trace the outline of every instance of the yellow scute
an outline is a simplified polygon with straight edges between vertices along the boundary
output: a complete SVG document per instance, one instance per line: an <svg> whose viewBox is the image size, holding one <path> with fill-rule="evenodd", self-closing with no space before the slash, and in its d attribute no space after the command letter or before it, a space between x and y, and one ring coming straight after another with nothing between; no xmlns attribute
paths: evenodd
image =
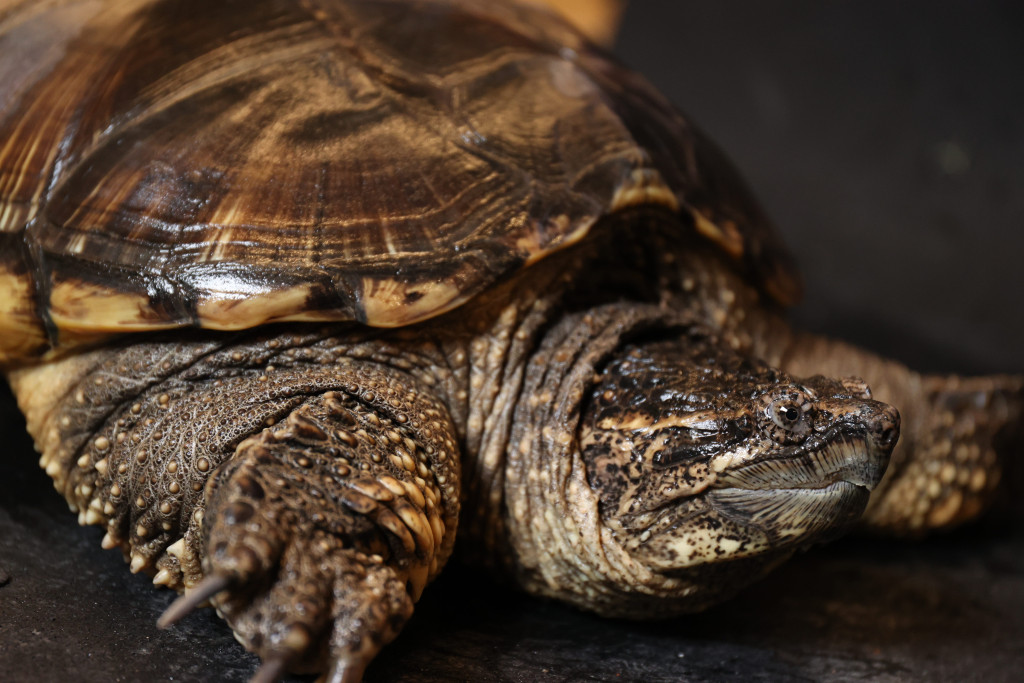
<svg viewBox="0 0 1024 683"><path fill-rule="evenodd" d="M100 285L74 280L58 281L51 291L49 312L53 322L60 332L63 343L65 335L75 339L81 334L92 335L106 333L117 333L177 326L176 322L163 320L159 314L152 309L149 298L143 294L118 292Z"/></svg>
<svg viewBox="0 0 1024 683"><path fill-rule="evenodd" d="M362 303L368 325L380 327L395 327L420 321L452 309L461 302L460 292L455 285L445 282L420 283L411 286L395 280L370 278L364 278Z"/></svg>
<svg viewBox="0 0 1024 683"><path fill-rule="evenodd" d="M48 341L42 323L34 313L34 293L29 279L6 270L0 265L0 365L20 359L33 357L48 347Z"/></svg>
<svg viewBox="0 0 1024 683"><path fill-rule="evenodd" d="M309 285L300 285L289 288L265 291L250 295L227 295L223 294L211 295L197 304L196 309L202 327L208 329L233 330L250 328L267 322L280 321L322 321L330 319L329 315L306 310L306 304L311 292Z"/></svg>

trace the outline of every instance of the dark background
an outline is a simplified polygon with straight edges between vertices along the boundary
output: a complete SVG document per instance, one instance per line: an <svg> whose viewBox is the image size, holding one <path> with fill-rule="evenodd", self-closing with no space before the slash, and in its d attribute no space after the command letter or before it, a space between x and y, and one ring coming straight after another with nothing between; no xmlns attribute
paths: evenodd
<svg viewBox="0 0 1024 683"><path fill-rule="evenodd" d="M853 0L772 2L633 0L616 52L647 75L715 139L744 171L802 265L808 295L794 316L804 327L849 339L927 370L979 372L1024 371L1021 256L1024 237L1024 5L1018 2ZM457 569L428 591L410 627L367 673L370 681L811 680L1013 680L1024 665L1024 516L1019 502L1007 504L979 525L919 543L850 538L803 555L734 600L701 615L660 623L638 624L604 620L507 591ZM8 394L0 394L0 585L0 679L7 681L243 681L257 666L209 610L193 616L171 631L158 632L153 622L174 596L127 572L118 554L99 549L100 528L80 529L39 468Z"/></svg>
<svg viewBox="0 0 1024 683"><path fill-rule="evenodd" d="M965 371L1022 370L1024 269L1020 266L1024 203L1024 4L1011 2L928 1L750 2L731 0L705 2L639 1L629 9L617 54L646 75L718 142L746 175L801 264L807 287L805 302L795 315L805 326L844 337L928 369ZM904 305L875 308L872 303L884 296Z"/></svg>

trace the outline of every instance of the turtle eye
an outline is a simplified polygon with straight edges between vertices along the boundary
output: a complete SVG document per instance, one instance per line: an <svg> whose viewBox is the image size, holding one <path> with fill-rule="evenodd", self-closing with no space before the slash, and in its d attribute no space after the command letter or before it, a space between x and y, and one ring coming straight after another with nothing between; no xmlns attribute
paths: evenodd
<svg viewBox="0 0 1024 683"><path fill-rule="evenodd" d="M759 402L758 421L760 429L779 444L793 444L801 442L811 432L813 424L813 405L804 391L795 387L790 387L763 395Z"/></svg>

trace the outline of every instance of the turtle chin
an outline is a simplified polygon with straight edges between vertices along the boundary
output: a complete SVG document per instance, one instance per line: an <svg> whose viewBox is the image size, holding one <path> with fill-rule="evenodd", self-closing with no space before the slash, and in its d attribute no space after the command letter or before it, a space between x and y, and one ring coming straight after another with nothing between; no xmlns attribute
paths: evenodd
<svg viewBox="0 0 1024 683"><path fill-rule="evenodd" d="M648 526L647 542L636 548L647 565L671 576L689 575L701 566L732 564L742 568L747 582L802 547L829 540L847 532L865 510L872 490L883 477L898 433L898 427L879 429L863 422L840 422L821 432L809 435L803 443L753 456L746 449L721 455L720 461L711 460L711 469L720 469L713 483L686 506L661 508L658 523ZM888 425L898 425L898 417L882 421ZM884 406L887 416L896 414L890 407Z"/></svg>
<svg viewBox="0 0 1024 683"><path fill-rule="evenodd" d="M870 489L847 481L838 481L819 488L771 489L752 489L732 488L718 489L709 493L710 504L721 514L767 531L772 546L776 548L826 541L845 534L863 513L869 500Z"/></svg>

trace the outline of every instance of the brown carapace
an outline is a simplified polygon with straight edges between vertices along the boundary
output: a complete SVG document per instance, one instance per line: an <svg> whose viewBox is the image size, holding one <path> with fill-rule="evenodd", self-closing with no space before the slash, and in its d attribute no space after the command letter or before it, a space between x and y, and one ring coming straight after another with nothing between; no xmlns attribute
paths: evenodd
<svg viewBox="0 0 1024 683"><path fill-rule="evenodd" d="M801 290L792 261L735 172L712 144L640 77L615 63L557 15L525 4L492 0L9 0L0 2L0 358L49 475L83 523L104 526L103 547L122 549L132 570L185 593L160 622L168 625L209 599L244 644L262 657L261 682L292 671L325 671L330 681L354 681L411 616L415 602L452 555L510 577L525 589L604 614L642 618L696 610L728 596L802 548L862 524L906 536L963 522L981 512L999 483L998 432L1020 415L1020 378L928 378L851 346L791 331L781 313ZM607 19L590 29L610 36Z"/></svg>

